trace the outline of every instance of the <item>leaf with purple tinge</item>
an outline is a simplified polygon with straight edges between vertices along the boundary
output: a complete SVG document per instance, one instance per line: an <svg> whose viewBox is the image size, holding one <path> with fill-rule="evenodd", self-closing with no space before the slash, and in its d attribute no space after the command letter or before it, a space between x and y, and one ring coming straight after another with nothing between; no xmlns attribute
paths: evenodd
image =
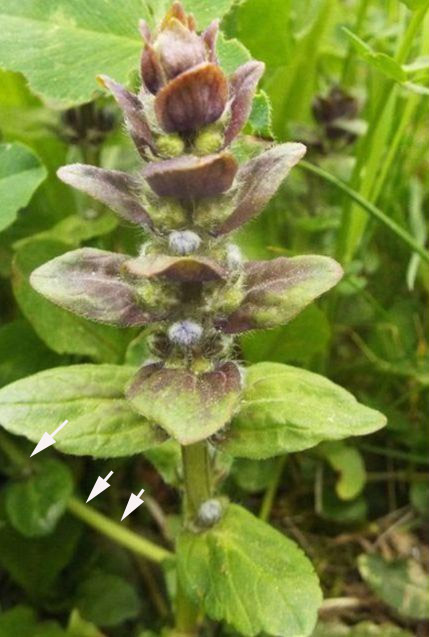
<svg viewBox="0 0 429 637"><path fill-rule="evenodd" d="M126 261L123 266L124 273L137 280L141 278L164 277L174 280L184 282L198 282L218 280L225 278L227 274L224 268L215 261L203 256L186 256L180 257L164 255L149 255Z"/></svg>
<svg viewBox="0 0 429 637"><path fill-rule="evenodd" d="M147 145L154 151L154 140L148 123L144 113L143 106L137 95L130 92L121 85L106 75L101 75L96 79L105 87L110 91L123 112L128 129L137 149L142 157L146 157Z"/></svg>
<svg viewBox="0 0 429 637"><path fill-rule="evenodd" d="M232 213L216 232L217 236L226 234L236 229L258 214L264 207L275 193L283 180L304 155L307 147L299 143L286 143L274 147L260 154L240 168L236 176L237 187L236 206Z"/></svg>
<svg viewBox="0 0 429 637"><path fill-rule="evenodd" d="M241 388L241 378L238 366L231 362L227 362L213 371L199 374L187 370L166 368L159 364L154 364L143 367L127 387L126 396L137 411L161 427L182 444L187 445L205 439L220 429L230 421L239 403Z"/></svg>
<svg viewBox="0 0 429 637"><path fill-rule="evenodd" d="M198 157L191 155L150 163L143 172L143 176L154 191L160 196L177 197L183 199L203 198L216 196L228 190L232 184L237 171L238 165L233 155L228 152Z"/></svg>
<svg viewBox="0 0 429 637"><path fill-rule="evenodd" d="M262 62L256 61L249 61L238 68L233 74L230 79L230 90L232 95L232 99L230 109L230 120L226 129L224 143L226 147L236 136L241 130L249 117L251 109L253 97L258 83L265 70L265 66Z"/></svg>
<svg viewBox="0 0 429 637"><path fill-rule="evenodd" d="M30 278L30 282L34 289L54 303L85 318L121 327L144 325L157 319L137 304L133 287L119 277L120 267L130 257L92 248L82 248L57 257L34 270Z"/></svg>
<svg viewBox="0 0 429 637"><path fill-rule="evenodd" d="M223 72L217 65L209 63L203 63L184 72L172 80L157 93L155 104L155 111L161 126L168 132L192 132L215 121L222 115L228 99L228 82Z"/></svg>
<svg viewBox="0 0 429 637"><path fill-rule="evenodd" d="M126 220L141 226L152 226L152 222L144 207L140 203L138 195L140 185L137 179L121 171L107 170L84 164L72 164L60 168L57 172L59 178L66 183L84 192L105 204Z"/></svg>
<svg viewBox="0 0 429 637"><path fill-rule="evenodd" d="M253 329L260 329L272 327L286 323L293 318L315 299L335 285L340 279L343 273L341 266L334 260L326 256L312 255L306 255L289 258L282 257L269 261L257 261L245 263L246 275L245 284L247 291L245 298L239 308L227 318L218 320L218 326L226 333L237 333Z"/></svg>

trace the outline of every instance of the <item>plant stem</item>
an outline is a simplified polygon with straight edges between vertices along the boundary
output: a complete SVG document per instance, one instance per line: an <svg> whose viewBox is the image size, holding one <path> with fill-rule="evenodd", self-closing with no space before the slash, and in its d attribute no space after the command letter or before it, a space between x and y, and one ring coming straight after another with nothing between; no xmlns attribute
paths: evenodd
<svg viewBox="0 0 429 637"><path fill-rule="evenodd" d="M185 520L192 519L197 515L200 505L212 496L212 489L211 465L208 453L208 448L206 443L203 441L186 446L182 446L182 455L185 495Z"/></svg>
<svg viewBox="0 0 429 637"><path fill-rule="evenodd" d="M73 515L99 531L119 544L152 561L159 563L169 558L173 558L174 554L162 547L157 545L115 522L111 520L91 507L85 504L75 497L71 497L68 503L68 509ZM7 435L0 431L0 447L12 462L19 467L31 467L31 461L15 444Z"/></svg>
<svg viewBox="0 0 429 637"><path fill-rule="evenodd" d="M269 518L275 497L280 483L286 461L287 456L284 455L277 459L276 471L264 495L259 515L259 518L263 520L263 521L267 521Z"/></svg>
<svg viewBox="0 0 429 637"><path fill-rule="evenodd" d="M175 557L172 553L166 549L151 542L108 518L91 507L85 504L73 496L68 503L68 510L74 515L90 526L99 531L119 544L152 561L160 563L166 559Z"/></svg>
<svg viewBox="0 0 429 637"><path fill-rule="evenodd" d="M182 447L182 455L184 486L184 525L187 526L197 515L201 504L212 496L212 485L211 464L208 452L208 447L206 441L203 441ZM178 577L177 582L176 609L176 620L175 633L182 635L195 635L198 631L200 609L192 600L187 597Z"/></svg>

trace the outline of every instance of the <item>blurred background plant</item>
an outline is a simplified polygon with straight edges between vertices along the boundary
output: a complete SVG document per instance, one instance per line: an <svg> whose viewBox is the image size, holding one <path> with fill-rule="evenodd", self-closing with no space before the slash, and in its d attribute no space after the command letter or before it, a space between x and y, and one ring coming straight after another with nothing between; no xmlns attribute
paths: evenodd
<svg viewBox="0 0 429 637"><path fill-rule="evenodd" d="M429 465L429 373L428 332L429 254L425 249L429 195L428 131L429 127L429 2L418 0L245 0L241 2L192 0L185 4L203 24L222 13L221 58L230 72L250 54L268 67L246 133L265 139L304 141L310 152L265 211L240 233L240 243L248 258L260 259L306 252L333 255L345 266L346 277L332 293L286 326L241 337L243 362L274 361L293 364L324 374L388 416L388 427L368 439L322 444L312 450L265 461L219 459L218 476L225 491L298 542L315 564L326 596L316 637L427 635L429 630L428 570ZM45 368L86 361L137 364L145 349L145 336L92 324L51 305L30 288L27 275L40 264L81 244L133 254L143 239L104 208L62 184L55 175L57 167L77 160L126 171L137 166L137 156L122 131L116 106L96 89L95 76L103 72L135 85L140 41L136 26L139 17L159 18L167 2L128 0L120 6L110 0L3 1L0 10L0 294L0 382L1 386ZM144 458L103 462L54 454L35 478L26 461L33 445L0 432L0 637L117 636L156 632L168 612L169 576L141 557L138 532L171 546L177 524L178 452L173 442L146 453ZM134 515L128 549L106 538L105 520L71 498L74 483L77 494L88 493L97 476L115 469L118 479L97 507L108 518L118 516L131 489L144 484L146 505Z"/></svg>

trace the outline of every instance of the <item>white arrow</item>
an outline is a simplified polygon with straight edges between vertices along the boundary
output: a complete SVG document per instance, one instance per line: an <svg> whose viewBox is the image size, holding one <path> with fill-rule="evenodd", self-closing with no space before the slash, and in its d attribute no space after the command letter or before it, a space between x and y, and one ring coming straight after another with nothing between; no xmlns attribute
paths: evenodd
<svg viewBox="0 0 429 637"><path fill-rule="evenodd" d="M107 482L114 472L110 471L108 475L104 478L98 477L94 486L86 502L88 502L100 494L105 490L111 486L111 485Z"/></svg>
<svg viewBox="0 0 429 637"><path fill-rule="evenodd" d="M131 494L123 515L121 519L121 522L144 502L141 498L142 494L144 493L144 489L143 489L138 493L137 497L135 494Z"/></svg>
<svg viewBox="0 0 429 637"><path fill-rule="evenodd" d="M56 441L53 437L70 421L66 420L51 434L45 432L37 445L33 451L30 457L31 457L47 448L55 443Z"/></svg>

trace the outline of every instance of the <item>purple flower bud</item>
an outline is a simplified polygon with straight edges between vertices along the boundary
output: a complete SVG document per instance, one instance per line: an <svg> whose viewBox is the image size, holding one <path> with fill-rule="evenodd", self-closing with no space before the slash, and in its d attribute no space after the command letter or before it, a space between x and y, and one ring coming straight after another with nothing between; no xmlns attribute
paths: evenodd
<svg viewBox="0 0 429 637"><path fill-rule="evenodd" d="M195 232L189 231L172 231L169 236L169 246L171 250L175 253L179 255L187 255L197 251L201 243L201 239Z"/></svg>
<svg viewBox="0 0 429 637"><path fill-rule="evenodd" d="M203 329L201 325L191 320L182 320L184 321L179 321L170 326L168 330L168 336L171 342L182 347L188 347L194 345L200 341L203 331Z"/></svg>
<svg viewBox="0 0 429 637"><path fill-rule="evenodd" d="M203 526L211 526L220 520L222 512L222 505L220 501L216 499L210 499L202 503L198 511L197 519L199 523Z"/></svg>

